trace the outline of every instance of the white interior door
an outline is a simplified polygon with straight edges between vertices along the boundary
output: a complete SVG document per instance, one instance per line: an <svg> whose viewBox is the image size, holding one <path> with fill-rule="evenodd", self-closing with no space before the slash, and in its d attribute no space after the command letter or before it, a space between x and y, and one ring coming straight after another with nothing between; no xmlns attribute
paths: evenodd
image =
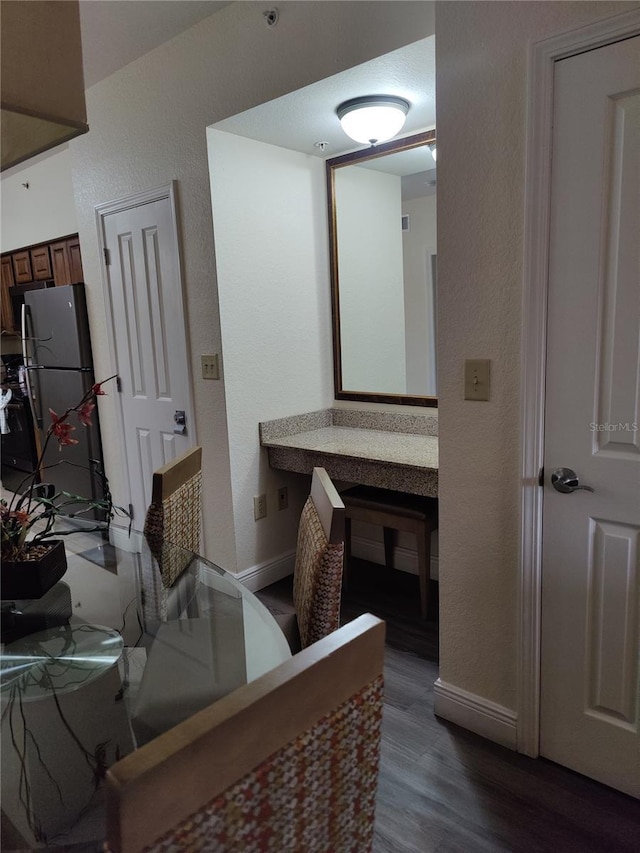
<svg viewBox="0 0 640 853"><path fill-rule="evenodd" d="M97 211L105 256L105 279L112 326L112 344L121 385L120 399L122 414L125 462L134 514L133 527L141 531L150 500L153 471L195 444L195 431L181 283L178 244L172 187L99 207ZM177 411L185 412L184 433L176 432L177 425L174 416Z"/></svg>
<svg viewBox="0 0 640 853"><path fill-rule="evenodd" d="M640 464L640 113L640 36L556 62L555 80L548 320L543 548L540 754L640 798L639 684ZM595 491L558 492L550 483L551 473L562 466L574 470L582 483Z"/></svg>

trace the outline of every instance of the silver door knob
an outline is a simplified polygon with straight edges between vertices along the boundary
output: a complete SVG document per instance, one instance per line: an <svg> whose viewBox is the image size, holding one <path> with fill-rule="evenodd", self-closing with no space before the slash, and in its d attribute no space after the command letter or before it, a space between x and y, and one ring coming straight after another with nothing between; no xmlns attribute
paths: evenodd
<svg viewBox="0 0 640 853"><path fill-rule="evenodd" d="M578 490L585 490L590 492L594 492L593 488L589 486L580 485L578 477L575 471L569 468L562 467L554 470L551 475L551 484L558 492L565 493L571 493Z"/></svg>
<svg viewBox="0 0 640 853"><path fill-rule="evenodd" d="M174 424L173 433L180 435L186 435L187 431L186 424L186 414L184 410L175 410L174 415Z"/></svg>

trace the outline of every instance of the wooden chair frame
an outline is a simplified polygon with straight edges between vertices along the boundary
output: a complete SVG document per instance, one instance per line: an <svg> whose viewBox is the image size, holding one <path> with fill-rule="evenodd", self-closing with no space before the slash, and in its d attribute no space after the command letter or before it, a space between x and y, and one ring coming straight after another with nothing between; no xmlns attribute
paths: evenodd
<svg viewBox="0 0 640 853"><path fill-rule="evenodd" d="M385 630L384 622L369 614L365 614L309 647L267 674L235 691L116 763L107 772L107 825L108 847L115 853L133 853L154 842L248 774L261 763L382 674Z"/></svg>
<svg viewBox="0 0 640 853"><path fill-rule="evenodd" d="M152 490L152 503L160 504L201 470L202 458L202 447L195 446L157 470L153 473Z"/></svg>
<svg viewBox="0 0 640 853"><path fill-rule="evenodd" d="M345 529L345 505L332 481L324 468L317 467L313 469L311 489L310 494L328 540L329 544L336 544L344 541Z"/></svg>

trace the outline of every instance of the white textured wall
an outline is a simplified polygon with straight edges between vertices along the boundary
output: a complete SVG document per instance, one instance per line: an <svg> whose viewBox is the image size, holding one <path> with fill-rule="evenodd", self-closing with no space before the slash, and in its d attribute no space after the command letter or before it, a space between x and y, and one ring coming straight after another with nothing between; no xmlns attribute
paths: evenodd
<svg viewBox="0 0 640 853"><path fill-rule="evenodd" d="M334 177L335 201L337 213L336 227L340 289L340 315L342 355L342 385L345 390L364 390L403 394L406 387L403 270L401 219L401 178L354 165L336 170Z"/></svg>
<svg viewBox="0 0 640 853"><path fill-rule="evenodd" d="M216 261L228 429L237 559L238 569L253 567L280 553L295 549L298 519L309 485L304 478L269 469L266 451L259 447L258 422L329 407L333 400L330 296L324 160L209 128L208 132ZM267 493L268 517L254 522L253 496ZM277 490L282 484L289 487L289 509L277 510Z"/></svg>
<svg viewBox="0 0 640 853"><path fill-rule="evenodd" d="M594 2L440 2L436 4L437 52L439 375L440 505L440 676L447 682L513 709L516 697L520 440L519 419L525 132L527 51L530 42L636 7L638 3ZM463 359L491 358L491 401L463 402Z"/></svg>
<svg viewBox="0 0 640 853"><path fill-rule="evenodd" d="M410 230L402 233L404 277L406 360L407 368L407 394L436 395L435 347L433 343L435 334L434 304L430 288L430 271L428 267L428 255L437 255L436 196L434 194L403 202L402 213L410 216Z"/></svg>
<svg viewBox="0 0 640 853"><path fill-rule="evenodd" d="M4 252L75 233L78 229L71 175L71 155L67 145L63 145L3 172L0 184L0 251ZM27 190L22 183L30 184Z"/></svg>
<svg viewBox="0 0 640 853"><path fill-rule="evenodd" d="M200 353L219 352L221 347L205 128L215 122L433 33L433 4L418 2L288 2L282 5L278 25L271 29L265 26L260 2L241 2L230 5L87 90L88 134L71 142L74 190L85 272L97 375L108 375L110 363L94 208L97 204L177 180L187 321L190 339L198 438L203 447L205 554L225 565L236 565L229 450L235 439L227 434L224 383L200 380ZM111 398L100 400L106 464L117 503L126 500L123 473L120 466L116 411ZM289 331L282 325L283 342Z"/></svg>

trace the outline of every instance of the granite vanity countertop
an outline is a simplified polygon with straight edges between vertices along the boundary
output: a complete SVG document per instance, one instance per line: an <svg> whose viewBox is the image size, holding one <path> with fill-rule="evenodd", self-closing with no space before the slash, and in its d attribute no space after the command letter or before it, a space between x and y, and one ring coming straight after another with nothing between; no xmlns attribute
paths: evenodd
<svg viewBox="0 0 640 853"><path fill-rule="evenodd" d="M362 484L433 497L437 496L438 466L437 418L425 416L329 409L261 423L260 428L260 443L267 449L271 468L310 474L315 466L324 467L333 479Z"/></svg>
<svg viewBox="0 0 640 853"><path fill-rule="evenodd" d="M267 447L286 447L301 450L306 450L363 460L379 461L389 464L438 470L438 437L341 426L328 426L279 438L263 439L262 444Z"/></svg>

